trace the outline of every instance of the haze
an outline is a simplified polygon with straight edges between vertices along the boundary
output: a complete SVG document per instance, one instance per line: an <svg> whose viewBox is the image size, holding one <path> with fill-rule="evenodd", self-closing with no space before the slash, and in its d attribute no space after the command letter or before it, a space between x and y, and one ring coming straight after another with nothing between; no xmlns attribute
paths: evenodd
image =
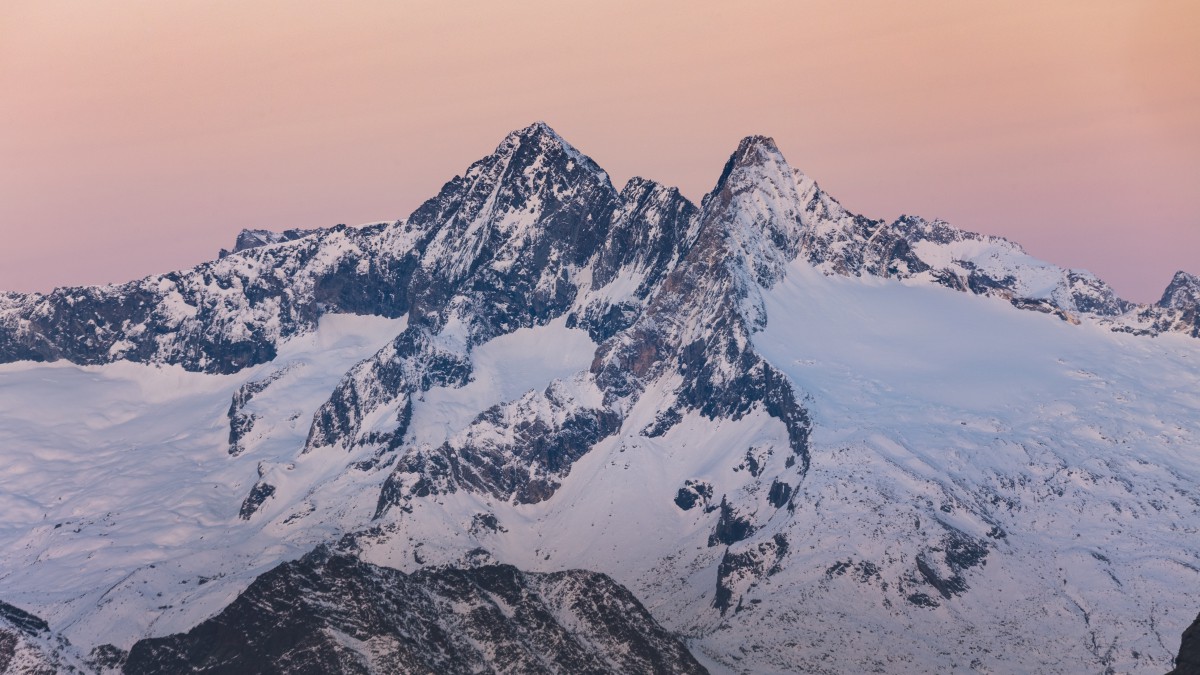
<svg viewBox="0 0 1200 675"><path fill-rule="evenodd" d="M710 188L740 137L756 132L773 136L791 163L811 175L848 207L872 218L916 214L1020 241L1034 256L1097 273L1130 300L1155 301L1175 270L1200 271L1200 3L1179 1L1017 3L913 2L357 2L17 2L0 4L0 288L28 292L66 285L119 282L209 260L244 227L279 229L400 219L515 129L542 118L607 170L618 187L635 174L679 186L696 201Z"/></svg>

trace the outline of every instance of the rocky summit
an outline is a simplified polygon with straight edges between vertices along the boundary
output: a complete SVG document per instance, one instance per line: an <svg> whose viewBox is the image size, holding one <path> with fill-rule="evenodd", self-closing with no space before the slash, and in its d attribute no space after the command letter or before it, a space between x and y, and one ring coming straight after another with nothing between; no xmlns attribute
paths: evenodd
<svg viewBox="0 0 1200 675"><path fill-rule="evenodd" d="M124 673L243 672L336 673L408 672L421 673L706 673L678 638L663 630L628 591L605 575L591 572L523 573L508 565L487 565L469 569L429 568L407 575L400 571L373 566L322 547L294 562L285 563L256 579L231 605L185 634L146 639L134 644L123 664Z"/></svg>
<svg viewBox="0 0 1200 675"><path fill-rule="evenodd" d="M788 161L768 136L741 140L701 203L640 176L617 189L601 167L542 122L514 132L404 219L358 227L244 231L219 258L194 268L115 285L0 296L0 668L15 672L1164 672L1176 666L1178 638L1198 611L1188 592L1200 579L1200 339L1200 282L1180 271L1155 305L1125 301L1095 275L1034 259L1014 242L910 215L888 222L852 213Z"/></svg>

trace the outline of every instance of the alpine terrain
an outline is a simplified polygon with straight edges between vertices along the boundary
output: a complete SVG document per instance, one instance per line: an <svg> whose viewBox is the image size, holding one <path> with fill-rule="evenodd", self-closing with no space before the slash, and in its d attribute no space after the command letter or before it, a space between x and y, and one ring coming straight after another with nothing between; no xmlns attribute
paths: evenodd
<svg viewBox="0 0 1200 675"><path fill-rule="evenodd" d="M232 249L195 268L116 285L0 295L0 667L8 672L553 673L1168 672L1200 607L1200 279L1180 271L1155 305L1129 303L1093 274L1038 261L1013 242L909 215L887 223L850 212L759 135L742 140L700 205L656 181L635 177L619 190L596 163L540 122L515 132L405 219L356 227L242 232ZM1196 672L1195 638L1177 672Z"/></svg>

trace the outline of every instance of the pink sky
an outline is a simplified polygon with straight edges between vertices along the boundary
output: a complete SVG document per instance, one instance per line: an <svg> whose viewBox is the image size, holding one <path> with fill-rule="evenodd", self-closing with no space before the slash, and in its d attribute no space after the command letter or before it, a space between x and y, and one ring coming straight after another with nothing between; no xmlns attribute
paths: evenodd
<svg viewBox="0 0 1200 675"><path fill-rule="evenodd" d="M812 176L850 208L876 218L914 213L1019 241L1035 256L1098 273L1131 300L1154 301L1177 268L1200 273L1200 3L1190 1L968 2L465 2L133 2L8 0L0 12L0 290L47 290L58 285L115 282L192 265L214 256L243 227L282 229L401 218L514 129L542 118L609 171L618 187L635 174L678 186L697 201L711 187L738 139L754 132L773 136L791 163Z"/></svg>

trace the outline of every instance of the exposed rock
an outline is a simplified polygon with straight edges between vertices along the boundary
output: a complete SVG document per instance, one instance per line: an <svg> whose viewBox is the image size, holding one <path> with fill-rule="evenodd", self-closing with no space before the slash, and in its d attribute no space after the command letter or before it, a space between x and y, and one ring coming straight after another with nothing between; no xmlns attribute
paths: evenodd
<svg viewBox="0 0 1200 675"><path fill-rule="evenodd" d="M790 501L793 493L793 489L791 485L785 482L774 480L768 494L768 502L776 508L780 508L784 506L790 506Z"/></svg>
<svg viewBox="0 0 1200 675"><path fill-rule="evenodd" d="M412 498L451 493L461 489L527 504L543 501L553 494L574 463L596 443L616 432L621 421L614 411L583 406L567 386L555 382L542 393L532 392L513 402L496 406L481 414L472 425L437 448L412 452L401 458L382 490L376 517L382 514L392 505L400 504Z"/></svg>
<svg viewBox="0 0 1200 675"><path fill-rule="evenodd" d="M756 530L749 517L741 513L723 497L719 507L720 512L717 523L712 534L708 537L708 546L729 545L745 539Z"/></svg>
<svg viewBox="0 0 1200 675"><path fill-rule="evenodd" d="M985 564L989 550L986 542L978 540L943 523L946 532L939 547L920 553L916 558L916 566L920 579L934 588L946 600L963 593L969 588L963 573L973 567Z"/></svg>
<svg viewBox="0 0 1200 675"><path fill-rule="evenodd" d="M1175 661L1175 668L1167 675L1200 675L1200 615L1183 633L1179 651Z"/></svg>
<svg viewBox="0 0 1200 675"><path fill-rule="evenodd" d="M331 311L399 317L408 310L407 288L418 241L405 242L402 223L352 229L340 226L276 246L250 248L193 268L118 285L56 289L48 294L5 294L0 297L0 362L66 360L81 364L101 364L119 360L179 365L191 371L230 373L274 359L280 341L313 330L321 313Z"/></svg>
<svg viewBox="0 0 1200 675"><path fill-rule="evenodd" d="M221 249L218 257L223 258L231 254L257 247L300 239L324 231L320 229L291 229L280 232L260 229L244 229L239 232L232 250Z"/></svg>
<svg viewBox="0 0 1200 675"><path fill-rule="evenodd" d="M244 520L249 520L253 515L263 504L266 500L274 495L276 491L276 487L263 481L260 481L254 485L249 494L243 502L239 512L239 517Z"/></svg>
<svg viewBox="0 0 1200 675"><path fill-rule="evenodd" d="M698 505L703 507L704 512L709 512L717 507L710 507L710 502L713 496L713 486L707 481L696 479L688 479L678 491L674 500L675 504L682 510L687 511Z"/></svg>
<svg viewBox="0 0 1200 675"><path fill-rule="evenodd" d="M187 633L142 640L130 650L124 671L130 675L156 673L338 673L399 672L428 673L468 672L491 673L706 673L680 640L663 630L629 592L604 575L579 570L533 575L502 564L467 569L445 568L427 569L411 574L371 565L322 547L297 561L285 563L259 577L229 607Z"/></svg>
<svg viewBox="0 0 1200 675"><path fill-rule="evenodd" d="M63 638L51 632L47 622L35 615L10 604L0 601L0 673L15 675L53 675L64 672L78 672L77 659L73 659L70 644Z"/></svg>
<svg viewBox="0 0 1200 675"><path fill-rule="evenodd" d="M49 631L49 625L42 619L13 605L0 601L0 619L17 629L28 634L33 635Z"/></svg>
<svg viewBox="0 0 1200 675"><path fill-rule="evenodd" d="M740 596L750 585L763 578L778 573L782 561L788 551L788 542L784 534L776 534L771 538L735 552L733 547L727 548L718 567L716 590L714 596L713 605L723 616L732 607L740 611ZM739 599L735 607L734 603L735 597Z"/></svg>

